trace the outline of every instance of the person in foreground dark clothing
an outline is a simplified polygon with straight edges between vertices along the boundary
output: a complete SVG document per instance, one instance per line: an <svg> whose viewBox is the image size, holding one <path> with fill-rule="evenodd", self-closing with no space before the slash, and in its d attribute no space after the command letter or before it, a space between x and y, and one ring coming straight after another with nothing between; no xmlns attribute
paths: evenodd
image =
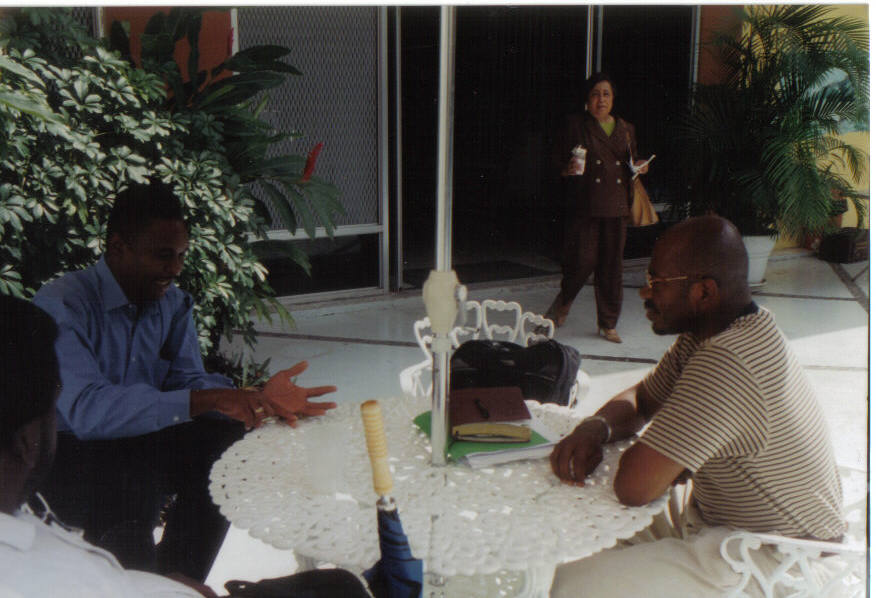
<svg viewBox="0 0 876 598"><path fill-rule="evenodd" d="M119 598L148 596L154 598L216 596L212 589L196 580L177 574L167 577L141 571L124 569L112 554L85 541L79 532L64 525L41 499L41 518L25 504L51 468L56 449L56 399L61 389L58 363L53 345L58 333L57 327L49 315L33 304L18 298L0 295L0 374L0 595L39 598L51 596L81 596L91 598ZM258 582L228 582L232 597L272 598L279 595L288 598L367 598L363 585L351 572L330 569L305 572L278 579Z"/></svg>
<svg viewBox="0 0 876 598"><path fill-rule="evenodd" d="M29 302L0 294L0 400L0 594L27 597L60 596L120 597L125 596L210 596L215 594L197 582L179 577L179 582L155 574L124 570L111 553L93 546L58 521L44 504L42 519L24 504L51 468L56 446L56 399L60 390L60 374L53 345L57 335L57 327L48 314Z"/></svg>

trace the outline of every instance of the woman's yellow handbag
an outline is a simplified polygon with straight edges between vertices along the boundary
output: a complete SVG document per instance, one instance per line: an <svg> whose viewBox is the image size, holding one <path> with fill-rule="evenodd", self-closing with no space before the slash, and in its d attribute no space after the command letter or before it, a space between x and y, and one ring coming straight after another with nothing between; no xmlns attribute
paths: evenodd
<svg viewBox="0 0 876 598"><path fill-rule="evenodd" d="M633 181L633 200L630 209L629 224L636 227L641 226L647 226L659 222L659 218L657 213L650 201L649 196L640 178L636 177Z"/></svg>

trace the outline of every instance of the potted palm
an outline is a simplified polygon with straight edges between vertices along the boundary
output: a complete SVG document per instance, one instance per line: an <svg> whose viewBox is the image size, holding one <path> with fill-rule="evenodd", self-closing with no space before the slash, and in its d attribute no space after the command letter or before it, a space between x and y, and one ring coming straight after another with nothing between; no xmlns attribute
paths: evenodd
<svg viewBox="0 0 876 598"><path fill-rule="evenodd" d="M731 220L745 237L761 237L767 249L750 249L750 283L761 283L767 259L779 233L797 239L829 230L836 196L849 198L858 214L859 227L864 221L866 208L863 199L852 189L852 182L859 182L865 172L867 155L839 137L844 127L868 128L869 94L868 30L864 23L855 19L830 16L829 6L757 6L740 9L741 34L716 36L716 50L725 71L722 83L697 86L690 109L682 118L677 129L677 164L682 165L689 187L672 205L677 214L717 213Z"/></svg>

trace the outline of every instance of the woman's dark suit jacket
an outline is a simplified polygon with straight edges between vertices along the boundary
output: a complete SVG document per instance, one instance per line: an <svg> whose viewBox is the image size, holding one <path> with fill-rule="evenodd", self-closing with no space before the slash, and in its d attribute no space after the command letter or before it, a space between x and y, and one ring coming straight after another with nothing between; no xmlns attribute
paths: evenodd
<svg viewBox="0 0 876 598"><path fill-rule="evenodd" d="M565 125L554 144L553 161L558 174L566 169L574 146L580 144L587 149L585 173L581 176L564 176L562 186L567 215L580 217L627 217L632 199L631 171L628 165L630 158L638 159L634 126L617 117L614 131L608 136L596 120L588 113L567 115Z"/></svg>

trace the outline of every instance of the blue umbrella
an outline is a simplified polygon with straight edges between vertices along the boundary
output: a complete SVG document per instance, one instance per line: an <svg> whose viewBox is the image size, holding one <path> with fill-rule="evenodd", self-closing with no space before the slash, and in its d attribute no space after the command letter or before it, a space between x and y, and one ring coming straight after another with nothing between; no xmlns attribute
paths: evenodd
<svg viewBox="0 0 876 598"><path fill-rule="evenodd" d="M376 598L418 598L421 594L423 582L423 561L413 557L406 534L404 532L394 500L382 497L378 501L377 508L378 530L381 559L371 568L363 573L369 588Z"/></svg>
<svg viewBox="0 0 876 598"><path fill-rule="evenodd" d="M378 402L371 400L362 404L361 409L369 455L371 459L374 487L380 497L377 502L378 533L381 557L372 568L363 573L369 588L376 598L417 598L421 596L423 583L423 561L413 557L407 537L402 527L395 501L389 495L392 488L392 481L387 460L387 450L382 418Z"/></svg>

